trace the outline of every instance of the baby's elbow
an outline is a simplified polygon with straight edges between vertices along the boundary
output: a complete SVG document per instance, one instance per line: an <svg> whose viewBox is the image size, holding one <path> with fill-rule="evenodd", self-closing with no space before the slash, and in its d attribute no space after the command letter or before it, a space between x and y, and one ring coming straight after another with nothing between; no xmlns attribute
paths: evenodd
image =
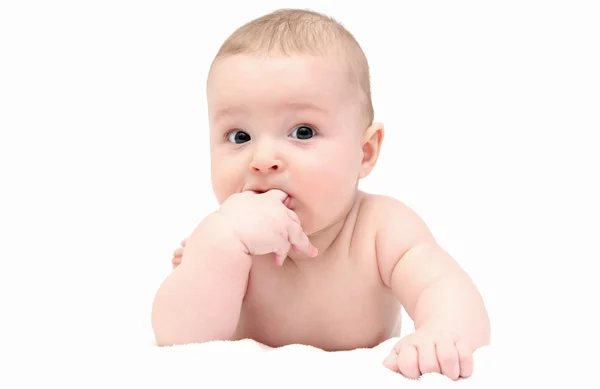
<svg viewBox="0 0 600 389"><path fill-rule="evenodd" d="M166 326L164 322L163 318L159 317L153 312L152 318L151 322L155 341L155 344L160 347L171 346L175 345L174 339L170 336L169 331L165 328Z"/></svg>
<svg viewBox="0 0 600 389"><path fill-rule="evenodd" d="M153 325L155 344L159 347L166 347L178 345L184 345L191 342L188 340L184 339L181 335L176 333L176 331L169 330L166 326Z"/></svg>
<svg viewBox="0 0 600 389"><path fill-rule="evenodd" d="M161 305L155 302L151 314L151 325L153 332L156 345L160 347L177 345L176 332L178 332L173 330L176 323L174 323L174 318L165 313L161 308Z"/></svg>

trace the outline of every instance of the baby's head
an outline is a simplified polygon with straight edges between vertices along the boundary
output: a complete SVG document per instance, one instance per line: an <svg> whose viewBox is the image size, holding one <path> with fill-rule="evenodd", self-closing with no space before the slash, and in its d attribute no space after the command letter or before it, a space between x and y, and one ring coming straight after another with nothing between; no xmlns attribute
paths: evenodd
<svg viewBox="0 0 600 389"><path fill-rule="evenodd" d="M344 218L356 195L358 180L369 174L377 160L383 136L383 126L373 123L368 62L363 51L350 33L334 20L314 12L301 10L281 10L256 19L239 28L226 40L217 54L208 76L207 95L210 130L212 184L219 204L234 193L249 190L281 189L292 197L291 208L298 214L307 233L315 233Z"/></svg>

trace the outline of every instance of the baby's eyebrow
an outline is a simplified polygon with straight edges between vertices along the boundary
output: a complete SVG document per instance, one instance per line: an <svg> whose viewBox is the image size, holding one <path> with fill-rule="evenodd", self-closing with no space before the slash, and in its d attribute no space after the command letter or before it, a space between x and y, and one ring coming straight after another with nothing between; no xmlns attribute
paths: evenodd
<svg viewBox="0 0 600 389"><path fill-rule="evenodd" d="M281 105L283 109L302 110L315 110L323 112L325 112L324 108L318 105L312 103L304 102L285 102Z"/></svg>
<svg viewBox="0 0 600 389"><path fill-rule="evenodd" d="M280 110L309 111L318 111L321 113L327 113L326 109L316 104L303 101L286 101L277 105L275 109ZM217 109L213 117L215 121L223 120L225 118L229 116L244 115L249 115L251 110L250 107L243 105L229 105Z"/></svg>
<svg viewBox="0 0 600 389"><path fill-rule="evenodd" d="M218 109L215 113L213 117L215 121L221 120L229 116L233 116L242 114L243 115L247 115L250 111L248 107L242 106L225 106Z"/></svg>

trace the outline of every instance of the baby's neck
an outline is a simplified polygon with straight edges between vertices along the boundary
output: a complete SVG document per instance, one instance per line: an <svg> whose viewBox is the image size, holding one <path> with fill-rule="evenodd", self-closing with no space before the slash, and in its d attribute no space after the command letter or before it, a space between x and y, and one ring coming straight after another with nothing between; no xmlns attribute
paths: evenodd
<svg viewBox="0 0 600 389"><path fill-rule="evenodd" d="M348 211L338 220L334 222L327 227L309 236L310 241L318 250L319 255L315 258L309 258L304 254L291 251L288 255L288 261L292 262L298 267L309 265L321 259L330 258L329 253L334 250L337 245L336 244L349 219L356 219L352 216L357 212L364 195L362 192L358 192L354 200Z"/></svg>

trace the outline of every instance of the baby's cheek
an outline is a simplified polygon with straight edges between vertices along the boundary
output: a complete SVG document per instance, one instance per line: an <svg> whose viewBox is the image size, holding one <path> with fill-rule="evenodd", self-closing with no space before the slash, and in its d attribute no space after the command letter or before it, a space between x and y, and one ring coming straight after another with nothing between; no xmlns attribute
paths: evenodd
<svg viewBox="0 0 600 389"><path fill-rule="evenodd" d="M336 209L345 207L347 202L353 197L356 185L356 179L352 175L349 169L341 169L331 166L325 168L314 174L313 179L313 185L318 193L321 195L322 203L321 205L325 211L336 212Z"/></svg>
<svg viewBox="0 0 600 389"><path fill-rule="evenodd" d="M211 176L212 187L218 202L220 204L226 200L230 195L238 191L241 184L239 182L239 178L235 170L225 163L213 165Z"/></svg>

